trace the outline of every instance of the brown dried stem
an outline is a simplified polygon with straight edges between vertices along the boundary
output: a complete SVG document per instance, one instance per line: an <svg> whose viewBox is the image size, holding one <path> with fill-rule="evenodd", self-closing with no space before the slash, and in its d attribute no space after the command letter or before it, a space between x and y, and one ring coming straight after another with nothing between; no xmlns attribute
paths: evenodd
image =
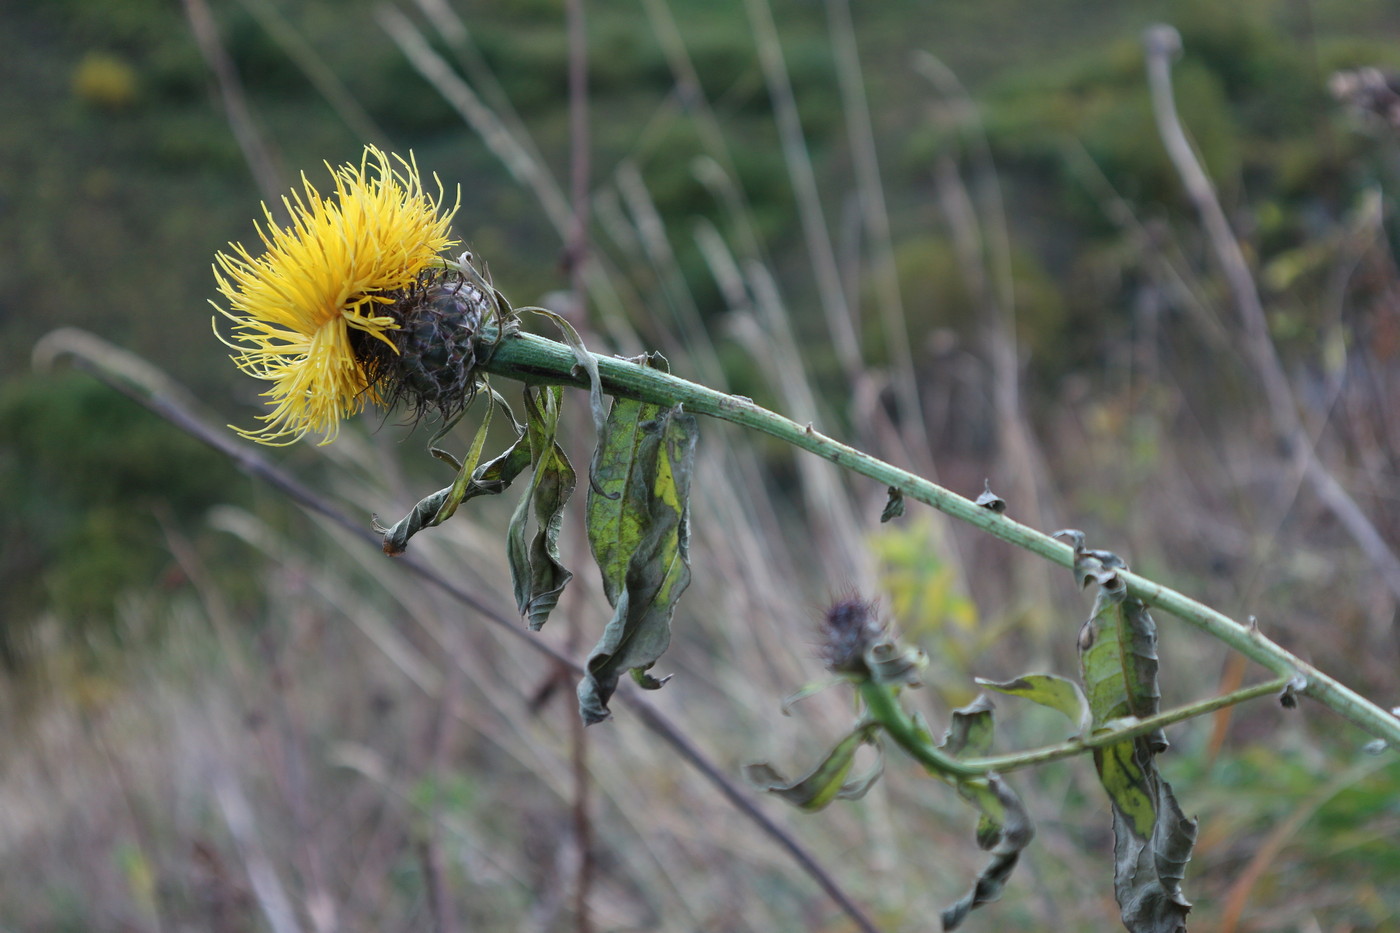
<svg viewBox="0 0 1400 933"><path fill-rule="evenodd" d="M1276 348L1269 334L1268 322L1255 281L1210 180L1185 133L1176 108L1171 81L1171 61L1181 50L1181 38L1173 27L1162 25L1151 27L1144 35L1148 78L1159 134L1191 200L1221 267L1243 326L1243 352L1260 380L1273 424L1316 494L1358 544L1396 598L1400 601L1400 560L1356 502L1321 461L1302 420Z"/></svg>

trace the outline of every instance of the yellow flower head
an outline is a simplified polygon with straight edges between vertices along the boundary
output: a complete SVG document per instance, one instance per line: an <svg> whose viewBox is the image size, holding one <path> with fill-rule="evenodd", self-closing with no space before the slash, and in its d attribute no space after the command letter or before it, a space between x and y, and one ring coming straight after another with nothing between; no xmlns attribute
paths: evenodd
<svg viewBox="0 0 1400 933"><path fill-rule="evenodd" d="M232 357L242 371L273 384L265 393L273 410L258 417L266 424L255 430L234 429L245 437L266 444L291 444L312 430L322 434L327 444L337 436L340 418L360 412L367 401L382 402L381 386L367 372L356 347L379 343L397 352L391 335L401 324L390 306L424 280L424 272L441 264L440 254L457 243L449 237L449 224L457 206L444 210L441 187L436 198L425 195L415 162L389 156L373 146L367 147L360 164L333 169L334 197L325 199L303 175L304 192L282 198L292 224L281 228L264 205L267 226L257 228L266 251L255 258L240 244L231 244L232 253L217 253L214 271L219 291L230 307L214 306L233 323L230 338L219 338L238 353Z"/></svg>

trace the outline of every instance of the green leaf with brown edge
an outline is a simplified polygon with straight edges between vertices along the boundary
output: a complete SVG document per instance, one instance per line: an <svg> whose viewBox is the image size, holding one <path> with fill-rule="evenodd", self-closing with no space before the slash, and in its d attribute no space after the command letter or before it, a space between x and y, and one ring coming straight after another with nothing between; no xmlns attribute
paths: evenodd
<svg viewBox="0 0 1400 933"><path fill-rule="evenodd" d="M1011 681L995 682L981 678L975 678L975 682L981 686L1004 694L1022 697L1038 704L1061 712L1074 722L1079 734L1085 734L1091 725L1091 716L1087 699L1079 685L1073 681L1055 674L1043 673L1030 673Z"/></svg>
<svg viewBox="0 0 1400 933"><path fill-rule="evenodd" d="M592 477L586 507L587 533L592 553L601 573L604 592L609 604L615 607L624 587L631 557L644 535L655 483L655 457L660 440L659 429L663 406L618 397L607 414L591 466ZM649 365L650 361L644 357L639 363Z"/></svg>
<svg viewBox="0 0 1400 933"><path fill-rule="evenodd" d="M536 388L527 386L525 390L526 426L530 463L534 470L530 485L513 513L507 532L507 550L517 607L533 631L543 626L572 575L561 563L558 542L564 507L575 486L576 475L556 438L562 394L560 386ZM534 535L528 534L533 519Z"/></svg>
<svg viewBox="0 0 1400 933"><path fill-rule="evenodd" d="M768 763L762 762L749 765L744 768L746 778L760 788L776 795L793 805L808 812L820 810L836 799L858 799L864 795L883 772L883 756L879 759L871 771L852 781L846 780L854 762L854 756L861 745L874 743L878 726L868 723L860 726L835 746L809 774L795 781L789 781Z"/></svg>
<svg viewBox="0 0 1400 933"><path fill-rule="evenodd" d="M1094 750L1094 760L1101 782L1112 804L1115 841L1115 892L1123 921L1130 933L1184 933L1190 905L1179 888L1196 836L1196 823L1183 815L1170 787L1157 770L1154 757L1168 746L1163 731L1157 730L1147 735ZM1112 552L1084 550L1081 532L1060 532L1055 536L1069 538L1075 549L1074 573L1079 584L1097 583L1099 588L1090 617L1080 632L1079 647L1085 688L1095 731L1155 714L1160 706L1155 624L1142 603L1129 597L1120 572L1127 565Z"/></svg>
<svg viewBox="0 0 1400 933"><path fill-rule="evenodd" d="M588 535L614 614L587 660L586 672L578 687L580 713L588 725L608 718L607 704L622 673L630 669L643 687L658 688L662 682L644 675L669 645L671 621L678 598L690 582L688 547L689 496L698 429L695 418L678 408L664 409L627 399L614 400L594 462L587 512Z"/></svg>
<svg viewBox="0 0 1400 933"><path fill-rule="evenodd" d="M1099 587L1090 616L1081 629L1078 640L1082 677L1094 729L1113 719L1128 717L1147 718L1160 711L1160 693L1157 680L1156 626L1144 604L1128 595L1126 585L1118 571L1127 565L1112 552L1084 550L1082 532L1061 532L1056 535L1071 538L1075 547L1075 575L1080 584L1097 583ZM1159 729L1146 738L1154 753L1167 749L1165 734Z"/></svg>
<svg viewBox="0 0 1400 933"><path fill-rule="evenodd" d="M1153 782L1157 819L1150 836L1143 838L1126 823L1126 817L1115 808L1114 815L1115 847L1115 892L1125 926L1134 933L1186 933L1185 919L1192 906L1181 892L1181 883L1196 840L1197 823L1183 814L1168 783L1159 779Z"/></svg>

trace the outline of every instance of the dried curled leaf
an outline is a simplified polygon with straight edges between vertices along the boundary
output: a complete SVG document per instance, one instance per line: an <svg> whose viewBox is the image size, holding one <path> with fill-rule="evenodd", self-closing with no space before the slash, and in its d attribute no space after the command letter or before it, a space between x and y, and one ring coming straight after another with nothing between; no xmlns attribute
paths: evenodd
<svg viewBox="0 0 1400 933"><path fill-rule="evenodd" d="M945 734L941 749L954 757L974 757L989 754L994 730L993 712L994 708L990 698L980 694L973 702L966 706L953 711L949 727Z"/></svg>
<svg viewBox="0 0 1400 933"><path fill-rule="evenodd" d="M1297 694L1308 687L1308 680L1299 674L1290 679L1279 696L1279 702L1284 709L1294 709L1298 706Z"/></svg>
<svg viewBox="0 0 1400 933"><path fill-rule="evenodd" d="M1033 824L1018 796L1000 776L994 772L981 776L953 780L959 795L976 807L979 812L975 838L979 847L992 853L992 858L983 869L967 894L940 914L943 928L952 931L976 908L997 899L1017 863L1020 853L1034 836ZM985 755L990 752L994 729L993 704L984 693L966 706L954 711L940 749L949 755L965 758Z"/></svg>
<svg viewBox="0 0 1400 933"><path fill-rule="evenodd" d="M509 448L497 457L483 464L479 463L492 409L487 407L487 414L478 430L466 460L456 465L458 474L453 484L420 500L409 514L392 526L384 527L375 520L375 529L383 535L382 547L385 554L397 557L406 551L409 539L424 528L436 526L451 517L461 503L478 496L500 494L530 465L531 460L528 439L522 428Z"/></svg>
<svg viewBox="0 0 1400 933"><path fill-rule="evenodd" d="M806 811L820 810L836 799L858 799L864 796L883 773L883 755L879 756L870 771L853 780L845 780L854 763L854 757L861 745L870 744L880 749L875 737L877 728L869 723L858 727L831 750L809 774L795 781L789 781L768 763L762 762L745 766L745 776L755 785Z"/></svg>
<svg viewBox="0 0 1400 933"><path fill-rule="evenodd" d="M945 931L955 930L973 910L998 898L1017 863L1021 852L1034 837L1034 827L1021 800L999 775L993 772L983 777L959 782L959 794L974 804L981 812L977 829L977 844L992 855L968 893L941 913L941 923Z"/></svg>
<svg viewBox="0 0 1400 933"><path fill-rule="evenodd" d="M1148 718L1160 710L1160 694L1157 681L1156 625L1143 603L1128 596L1126 584L1118 571L1127 569L1126 562L1111 552L1084 549L1082 532L1058 532L1055 536L1069 538L1075 546L1074 574L1079 585L1098 584L1094 606L1078 637L1083 683L1095 728L1112 719L1127 717ZM1147 736L1154 753L1167 749L1165 734L1159 729Z"/></svg>
<svg viewBox="0 0 1400 933"><path fill-rule="evenodd" d="M864 663L870 677L876 683L917 688L922 685L922 673L929 663L925 651L916 647L903 645L896 640L887 639L872 644L864 653Z"/></svg>
<svg viewBox="0 0 1400 933"><path fill-rule="evenodd" d="M984 492L977 497L974 504L999 514L1004 514L1007 508L1007 503L990 489L990 482L988 478L984 483Z"/></svg>
<svg viewBox="0 0 1400 933"><path fill-rule="evenodd" d="M517 606L532 630L541 629L573 574L561 563L558 544L564 508L575 487L576 475L556 437L563 390L556 386L538 389L527 386L525 391L526 427L530 462L534 470L531 482L511 518L507 532L507 551ZM536 531L527 537L532 520Z"/></svg>
<svg viewBox="0 0 1400 933"><path fill-rule="evenodd" d="M1133 933L1186 933L1185 917L1192 907L1181 892L1181 882L1197 836L1197 823L1183 814L1168 783L1160 778L1150 783L1156 796L1152 802L1156 817L1150 836L1143 837L1131 826L1125 825L1126 817L1115 806L1114 815L1115 852L1115 893L1125 926Z"/></svg>

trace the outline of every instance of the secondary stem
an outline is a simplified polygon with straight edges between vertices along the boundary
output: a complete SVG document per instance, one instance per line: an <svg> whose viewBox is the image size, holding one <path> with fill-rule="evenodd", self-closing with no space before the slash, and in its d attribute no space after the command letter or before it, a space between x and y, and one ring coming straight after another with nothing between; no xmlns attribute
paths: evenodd
<svg viewBox="0 0 1400 933"><path fill-rule="evenodd" d="M993 772L1004 773L1075 756L1092 749L1127 741L1161 728L1213 712L1219 709L1282 691L1289 685L1291 679L1282 677L1172 709L1119 727L1073 738L1059 744L996 756L957 759L941 751L898 702L896 690L886 685L866 681L857 687L870 719L880 724L895 743L929 769L946 778L968 778Z"/></svg>
<svg viewBox="0 0 1400 933"><path fill-rule="evenodd" d="M1289 677L1275 679L1177 708L1142 719L1128 726L1070 740L1059 744L1005 755L963 759L962 764L980 771L995 771L1002 773L1074 756L1093 748L1103 747L1132 739L1160 728L1213 712L1222 708L1282 691L1289 682Z"/></svg>
<svg viewBox="0 0 1400 933"><path fill-rule="evenodd" d="M605 393L665 405L681 405L688 411L758 430L855 472L1064 567L1073 567L1073 550L1069 546L912 473L899 468L753 403L751 399L728 395L684 379L621 359L595 355ZM1243 625L1219 612L1176 591L1135 574L1123 572L1130 596L1157 607L1203 630L1285 679L1301 675L1305 683L1299 690L1375 736L1383 738L1394 748L1400 750L1400 720L1264 637L1256 627ZM577 361L572 350L559 342L523 332L503 337L483 369L488 373L527 382L587 387L587 377L576 371Z"/></svg>

